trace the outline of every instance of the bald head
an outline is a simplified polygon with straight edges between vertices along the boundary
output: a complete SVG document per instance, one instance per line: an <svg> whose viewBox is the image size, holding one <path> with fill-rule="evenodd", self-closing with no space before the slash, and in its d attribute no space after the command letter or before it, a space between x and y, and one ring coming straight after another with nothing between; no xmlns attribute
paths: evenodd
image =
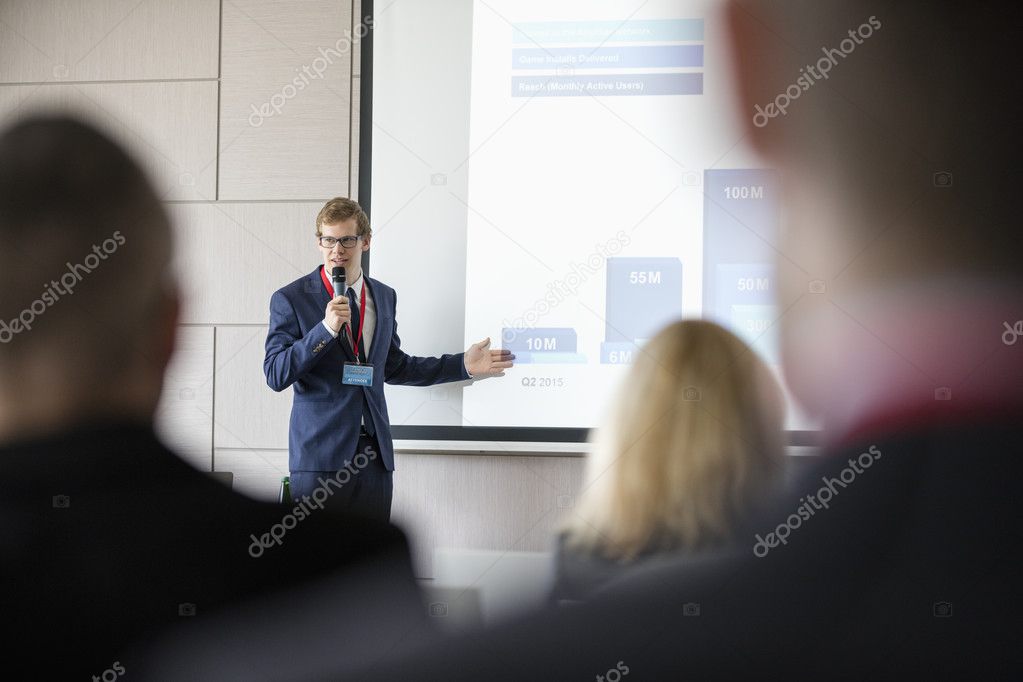
<svg viewBox="0 0 1023 682"><path fill-rule="evenodd" d="M1023 17L1019 3L962 3L951 0L730 0L727 12L741 113L748 137L770 166L782 169L784 198L783 231L777 246L781 351L788 386L807 411L840 430L868 412L914 400L930 401L936 386L951 385L981 363L989 354L991 319L1017 319L985 307L983 324L975 319L979 304L1003 298L1004 291L1020 292L1017 235L1021 105L1010 84L1020 59L1013 30ZM951 346L935 349L937 336L949 340ZM807 284L820 279L816 294ZM931 331L940 320L942 334Z"/></svg>
<svg viewBox="0 0 1023 682"><path fill-rule="evenodd" d="M977 273L1013 276L1019 269L1014 253L1019 155L1019 124L1023 111L1011 83L1019 63L1017 39L1007 27L1020 25L1023 11L1018 3L962 3L949 0L906 0L882 2L869 0L734 0L728 10L739 77L742 116L753 144L793 182L801 211L792 216L791 237L783 246L786 254L822 279L831 276L889 226L882 248L865 254L865 276L874 282L937 273Z"/></svg>
<svg viewBox="0 0 1023 682"><path fill-rule="evenodd" d="M145 403L137 409L151 412L159 392L159 382L172 342L176 302L170 282L171 227L165 210L139 166L119 146L93 128L69 118L32 118L20 122L0 133L0 304L0 405L7 415L34 401L31 395L44 392L87 410L102 404ZM50 397L49 411L77 411L74 405L57 406Z"/></svg>

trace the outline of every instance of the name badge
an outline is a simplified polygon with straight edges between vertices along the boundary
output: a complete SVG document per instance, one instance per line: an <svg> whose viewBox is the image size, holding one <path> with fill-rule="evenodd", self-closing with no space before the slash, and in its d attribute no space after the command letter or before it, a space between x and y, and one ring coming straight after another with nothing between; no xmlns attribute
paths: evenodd
<svg viewBox="0 0 1023 682"><path fill-rule="evenodd" d="M346 385L364 386L368 387L373 385L373 366L369 364L353 363L344 363L342 383Z"/></svg>

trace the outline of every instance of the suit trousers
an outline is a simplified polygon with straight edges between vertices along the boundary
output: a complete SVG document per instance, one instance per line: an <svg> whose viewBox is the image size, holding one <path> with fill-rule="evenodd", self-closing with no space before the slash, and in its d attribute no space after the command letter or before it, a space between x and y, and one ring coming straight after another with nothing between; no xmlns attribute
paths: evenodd
<svg viewBox="0 0 1023 682"><path fill-rule="evenodd" d="M338 511L355 514L386 522L390 519L393 486L392 473L384 466L376 438L362 431L359 438L358 447L354 456L345 462L343 467L337 471L298 471L290 473L290 486L292 498L296 503L306 496L312 499L311 504L318 505Z"/></svg>

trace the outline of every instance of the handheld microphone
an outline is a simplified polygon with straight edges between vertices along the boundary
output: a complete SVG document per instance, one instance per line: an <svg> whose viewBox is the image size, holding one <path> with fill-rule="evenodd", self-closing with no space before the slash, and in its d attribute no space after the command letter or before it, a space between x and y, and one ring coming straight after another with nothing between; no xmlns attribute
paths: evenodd
<svg viewBox="0 0 1023 682"><path fill-rule="evenodd" d="M332 269L333 294L335 298L345 293L346 283L345 285L346 279L345 267L337 266Z"/></svg>
<svg viewBox="0 0 1023 682"><path fill-rule="evenodd" d="M332 279L334 298L344 295L346 290L346 278L345 267L337 266L332 268ZM346 323L341 327L348 337L351 338L350 324Z"/></svg>

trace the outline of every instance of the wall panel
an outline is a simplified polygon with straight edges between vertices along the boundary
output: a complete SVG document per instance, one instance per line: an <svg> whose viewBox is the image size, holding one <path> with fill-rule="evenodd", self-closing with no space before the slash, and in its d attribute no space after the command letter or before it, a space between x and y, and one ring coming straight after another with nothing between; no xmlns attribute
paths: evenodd
<svg viewBox="0 0 1023 682"><path fill-rule="evenodd" d="M322 260L315 238L315 218L323 203L258 203L197 203L173 204L169 206L176 222L178 237L177 269L180 273L185 297L183 322L211 324L268 324L269 300L274 291L294 280L311 272Z"/></svg>
<svg viewBox="0 0 1023 682"><path fill-rule="evenodd" d="M168 446L197 468L207 471L211 470L213 450L213 397L214 329L201 327L179 327L176 350L165 376L162 396L156 420L157 433Z"/></svg>
<svg viewBox="0 0 1023 682"><path fill-rule="evenodd" d="M582 480L584 459L574 457L465 456L455 455L399 454L395 463L393 519L410 534L420 578L432 577L433 549L444 547L530 551L549 551L555 530L565 514L569 513Z"/></svg>
<svg viewBox="0 0 1023 682"><path fill-rule="evenodd" d="M177 0L173 2L126 0L4 0L0 5L0 43L3 47L3 57L0 61L0 83L218 78L219 0Z"/></svg>
<svg viewBox="0 0 1023 682"><path fill-rule="evenodd" d="M267 331L265 327L218 327L217 332L217 382L215 440L215 447L287 449L292 389L277 393L267 386L263 372L264 345Z"/></svg>
<svg viewBox="0 0 1023 682"><path fill-rule="evenodd" d="M316 199L348 193L351 45L347 38L351 21L351 3L322 0L299 2L280 2L276 0L232 0L223 4L223 25L220 160L220 199Z"/></svg>
<svg viewBox="0 0 1023 682"><path fill-rule="evenodd" d="M34 112L74 114L93 122L134 153L150 174L160 197L166 200L190 200L213 199L216 191L217 83L213 81L155 82L98 84L24 85L0 86L0 120L6 121Z"/></svg>

